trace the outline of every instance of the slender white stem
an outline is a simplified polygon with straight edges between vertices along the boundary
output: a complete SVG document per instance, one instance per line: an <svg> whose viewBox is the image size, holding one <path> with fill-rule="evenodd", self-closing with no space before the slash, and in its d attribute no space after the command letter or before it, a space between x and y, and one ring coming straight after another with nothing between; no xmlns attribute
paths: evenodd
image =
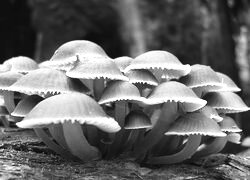
<svg viewBox="0 0 250 180"><path fill-rule="evenodd" d="M152 157L148 159L147 163L152 164L170 164L179 163L190 158L196 151L200 144L201 140L201 135L190 135L183 149L180 151L174 154L165 156Z"/></svg>
<svg viewBox="0 0 250 180"><path fill-rule="evenodd" d="M14 111L16 104L15 106L14 97L14 92L10 91L4 91L3 94L4 98L4 102L7 110L8 110L9 113L12 113Z"/></svg>
<svg viewBox="0 0 250 180"><path fill-rule="evenodd" d="M37 136L41 138L44 143L52 150L66 159L75 160L79 160L75 158L77 157L75 157L68 151L54 142L47 134L42 128L34 128L34 130Z"/></svg>
<svg viewBox="0 0 250 180"><path fill-rule="evenodd" d="M227 142L227 137L216 137L211 143L203 145L201 145L196 153L194 154L193 158L199 158L213 154L215 154L221 151L225 146Z"/></svg>
<svg viewBox="0 0 250 180"><path fill-rule="evenodd" d="M66 149L68 149L67 144L64 137L62 124L55 124L53 125L52 125L48 128L51 135L56 141L58 144Z"/></svg>
<svg viewBox="0 0 250 180"><path fill-rule="evenodd" d="M85 162L87 161L100 159L101 155L100 151L95 147L90 145L86 139L83 133L81 126L78 122L70 123L72 122L64 122L63 125L64 136L67 144L72 154L76 156Z"/></svg>
<svg viewBox="0 0 250 180"><path fill-rule="evenodd" d="M177 117L178 115L177 109L177 105L176 103L168 102L166 104L165 102L162 108L161 114L159 118L154 126L146 135L142 142L137 144L134 151L135 157L145 156L145 153L149 150L156 144L157 144L164 135L164 133L168 130L170 126Z"/></svg>
<svg viewBox="0 0 250 180"><path fill-rule="evenodd" d="M102 78L98 79L95 79L93 85L93 89L95 98L97 101L101 98L104 88L104 79Z"/></svg>

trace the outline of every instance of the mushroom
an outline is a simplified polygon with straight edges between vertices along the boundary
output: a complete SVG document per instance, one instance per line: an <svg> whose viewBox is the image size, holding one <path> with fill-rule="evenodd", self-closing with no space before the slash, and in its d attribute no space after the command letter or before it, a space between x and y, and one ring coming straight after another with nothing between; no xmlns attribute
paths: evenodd
<svg viewBox="0 0 250 180"><path fill-rule="evenodd" d="M130 111L130 113L126 116L124 124L124 129L126 130L130 130L130 133L124 146L124 148L128 149L133 148L134 144L135 144L140 141L145 132L146 127L147 128L151 128L152 126L150 119L143 111L137 110L132 110L134 111Z"/></svg>
<svg viewBox="0 0 250 180"><path fill-rule="evenodd" d="M3 64L9 67L10 69L10 71L12 71L20 73L25 74L36 69L38 69L38 64L32 59L28 57L24 56L16 56L18 57L14 57L7 60L5 60Z"/></svg>
<svg viewBox="0 0 250 180"><path fill-rule="evenodd" d="M187 87L192 88L192 90L196 93L198 97L201 97L208 92L215 91L222 88L224 85L219 78L214 70L209 66L197 64L191 66L191 72L186 76L184 76L180 78L180 82L186 85Z"/></svg>
<svg viewBox="0 0 250 180"><path fill-rule="evenodd" d="M170 82L165 82L156 87L152 92L147 98L145 102L147 104L153 105L154 104L163 104L162 106L161 113L157 121L154 125L152 129L147 133L145 137L142 141L136 145L135 152L136 157L140 156L144 156L146 152L154 146L158 142L174 121L181 114L180 110L186 112L190 112L198 110L206 105L206 101L201 99L197 97L193 91L184 85L178 82L174 81L168 81Z"/></svg>
<svg viewBox="0 0 250 180"><path fill-rule="evenodd" d="M42 127L48 127L54 124L62 124L63 128L63 133L68 147L71 153L75 156L79 158L83 161L87 161L92 160L99 159L101 154L97 148L89 144L83 133L81 126L85 124L92 125L98 128L103 131L110 133L114 133L120 130L120 127L116 121L112 118L106 115L100 106L90 97L84 94L78 93L73 93L69 94L62 94L53 96L46 99L37 104L23 120L16 125L22 128L34 128L35 132L43 139L44 137L40 132L44 133ZM61 150L51 148L60 154L65 155L65 149L61 147ZM45 136L45 142L47 144L51 143Z"/></svg>
<svg viewBox="0 0 250 180"><path fill-rule="evenodd" d="M154 74L158 80L158 81L162 82L162 78L165 79L178 79L179 77L187 75L190 71L191 70L190 65L184 65L179 61L177 57L167 51L153 50L154 51L149 51L138 56L132 61L130 65L125 68L125 72L128 72L129 70L140 69L151 69Z"/></svg>
<svg viewBox="0 0 250 180"><path fill-rule="evenodd" d="M43 100L43 98L37 95L31 95L26 97L20 101L19 102L12 113L10 114L13 116L20 117L24 117L31 111L33 107L39 103L39 102Z"/></svg>
<svg viewBox="0 0 250 180"><path fill-rule="evenodd" d="M215 120L217 122L221 122L223 120L223 116L222 118L215 109L210 106L207 105L202 108L198 110L198 111L202 113L208 117Z"/></svg>
<svg viewBox="0 0 250 180"><path fill-rule="evenodd" d="M199 147L197 151L194 155L193 158L198 158L206 156L220 152L225 146L228 141L228 140L230 137L230 136L226 136L224 137L217 137L213 139L210 143L204 143ZM238 133L242 131L236 124L232 118L228 116L224 116L222 121L219 123L222 131L228 134L230 133L232 138L233 138L233 135L232 133ZM234 137L236 137L235 135Z"/></svg>
<svg viewBox="0 0 250 180"><path fill-rule="evenodd" d="M229 113L235 113L244 112L250 110L250 109L242 100L239 95L236 94L232 92L213 92L206 94L204 97L205 100L207 100L208 104L209 105L217 110L219 114L222 113L222 114Z"/></svg>
<svg viewBox="0 0 250 180"><path fill-rule="evenodd" d="M153 164L170 164L179 163L190 158L195 153L201 142L201 137L204 136L208 136L223 137L227 135L221 131L220 128L217 123L213 120L209 118L202 113L198 112L194 112L192 113L188 113L182 116L181 116L176 120L165 134L166 135L188 136L186 143L182 146L184 146L180 151L173 154L162 156L155 157L151 157L150 156L146 163Z"/></svg>
<svg viewBox="0 0 250 180"><path fill-rule="evenodd" d="M71 93L76 91L85 93L89 91L88 90L79 80L68 78L62 71L54 70L56 69L41 68L43 69L38 69L30 72L22 77L17 81L7 88L8 91L14 91L23 93L29 95L38 95L42 97L47 97L55 94L64 93Z"/></svg>
<svg viewBox="0 0 250 180"><path fill-rule="evenodd" d="M102 92L104 88L104 79L113 80L121 80L128 81L128 78L122 74L114 62L109 58L100 56L100 57L96 55L92 57L90 56L86 58L81 56L74 67L69 71L65 74L68 76L72 78L77 78L79 79L89 87L94 93L95 99L99 100L102 94Z"/></svg>
<svg viewBox="0 0 250 180"><path fill-rule="evenodd" d="M152 88L158 85L159 84L157 79L156 78L149 70L143 69L140 69L136 70L131 70L124 74L129 78L129 82L135 84L138 88L139 89L142 96L146 96L151 92Z"/></svg>
<svg viewBox="0 0 250 180"><path fill-rule="evenodd" d="M4 99L4 102L7 109L10 114L14 109L15 107L14 96L14 92L7 91L7 88L17 81L18 79L22 77L22 74L16 72L10 71L6 71L8 72L1 73L0 80L0 94L3 95Z"/></svg>
<svg viewBox="0 0 250 180"><path fill-rule="evenodd" d="M113 143L110 148L110 152L108 156L115 156L118 152L121 147L122 142L122 138L124 134L124 124L125 118L128 112L128 102L134 102L143 103L145 99L144 97L141 97L140 93L137 87L134 85L126 81L114 81L109 84L104 90L101 99L99 100L99 104L115 103L114 104L115 108L114 111L115 115L114 116L116 121L118 122L122 129L116 134L115 135L115 139Z"/></svg>
<svg viewBox="0 0 250 180"><path fill-rule="evenodd" d="M74 67L75 64L77 60L81 57L87 58L90 57L97 57L108 58L107 54L105 52L100 46L93 42L85 40L74 40L65 43L58 48L50 59L49 61L45 61L43 64L39 65L43 67L48 67L55 68L55 69L67 71Z"/></svg>

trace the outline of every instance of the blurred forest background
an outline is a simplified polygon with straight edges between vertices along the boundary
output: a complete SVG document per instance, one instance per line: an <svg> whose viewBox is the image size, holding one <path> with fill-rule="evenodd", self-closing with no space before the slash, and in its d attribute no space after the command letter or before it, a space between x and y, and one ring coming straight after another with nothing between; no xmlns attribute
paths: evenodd
<svg viewBox="0 0 250 180"><path fill-rule="evenodd" d="M191 65L197 63L209 65L215 70L222 72L230 76L242 89L241 95L246 103L250 106L250 0L133 0L4 0L0 2L0 60L1 62L14 56L24 55L32 58L39 62L49 59L60 45L68 41L78 39L90 40L102 46L109 56L113 58L125 55L134 57L146 51L156 49L169 51L178 57L182 63ZM250 112L239 115L237 119L244 132L243 136L250 136Z"/></svg>

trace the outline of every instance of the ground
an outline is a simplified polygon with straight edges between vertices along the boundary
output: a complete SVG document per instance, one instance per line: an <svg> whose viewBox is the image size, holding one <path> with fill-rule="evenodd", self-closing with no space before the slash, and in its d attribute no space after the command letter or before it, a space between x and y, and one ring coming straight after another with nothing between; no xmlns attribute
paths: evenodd
<svg viewBox="0 0 250 180"><path fill-rule="evenodd" d="M55 154L45 146L32 130L24 130L12 128L7 129L1 128L0 131L0 180L11 179L37 179L41 180L46 179L78 179L87 180L98 179L103 180L120 179L155 179L167 179L171 180L192 179L200 180L203 179L209 180L216 179L234 180L239 179L250 179L250 153L247 151L238 156L233 155L217 154L196 162L176 165L156 167L145 167L138 164L127 159L121 158L108 161L95 161L83 164L75 162L70 162L63 159Z"/></svg>

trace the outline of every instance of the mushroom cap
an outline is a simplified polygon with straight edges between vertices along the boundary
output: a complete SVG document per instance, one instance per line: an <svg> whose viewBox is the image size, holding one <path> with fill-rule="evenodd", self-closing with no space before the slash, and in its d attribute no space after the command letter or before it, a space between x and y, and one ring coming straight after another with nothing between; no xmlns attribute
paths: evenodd
<svg viewBox="0 0 250 180"><path fill-rule="evenodd" d="M223 85L220 80L215 71L209 66L197 64L191 66L191 71L188 75L181 78L180 81L181 82L190 88L201 91L208 92L223 88Z"/></svg>
<svg viewBox="0 0 250 180"><path fill-rule="evenodd" d="M102 57L106 58L108 57L104 50L98 45L96 43L86 40L74 40L65 43L58 48L53 55L50 60L51 61L57 61L61 63L59 64L70 63L77 60L77 55L87 57L89 56L94 57Z"/></svg>
<svg viewBox="0 0 250 180"><path fill-rule="evenodd" d="M66 75L73 78L86 79L97 79L101 78L113 80L121 80L128 81L128 78L121 73L119 69L114 62L110 59L103 59L93 58L89 57L89 58L85 60L81 60L83 58L81 57L80 57L80 61L77 62L74 68L73 68L66 73Z"/></svg>
<svg viewBox="0 0 250 180"><path fill-rule="evenodd" d="M143 112L138 110L134 111L131 111L125 118L124 129L139 129L148 128L152 127L152 124L149 117Z"/></svg>
<svg viewBox="0 0 250 180"><path fill-rule="evenodd" d="M227 116L223 116L223 122L222 120L219 124L221 128L222 131L225 132L233 133L237 133L242 131L231 117Z"/></svg>
<svg viewBox="0 0 250 180"><path fill-rule="evenodd" d="M202 113L205 115L210 118L216 120L214 121L221 122L223 119L223 117L219 116L218 112L213 108L210 106L207 105L205 106L198 111Z"/></svg>
<svg viewBox="0 0 250 180"><path fill-rule="evenodd" d="M213 107L214 108L219 112L217 113L237 113L246 111L250 110L250 109L243 101L240 97L240 96L232 92L213 92L206 94L204 97L205 100L207 100L209 106Z"/></svg>
<svg viewBox="0 0 250 180"><path fill-rule="evenodd" d="M0 64L0 73L6 72L10 70L11 68L11 66L5 65L4 64Z"/></svg>
<svg viewBox="0 0 250 180"><path fill-rule="evenodd" d="M31 111L33 107L41 101L43 100L43 98L39 96L35 95L30 95L32 96L29 96L25 98L20 101L19 102L12 113L10 114L13 116L20 117L24 117Z"/></svg>
<svg viewBox="0 0 250 180"><path fill-rule="evenodd" d="M90 97L84 94L78 93L72 93L70 94L62 94L53 96L46 99L37 104L30 112L21 122L17 123L17 126L24 128L35 128L46 127L53 124L57 124L67 122L69 121L73 123L78 122L81 124L86 124L95 126L100 129L106 132L113 133L119 131L120 127L116 121L112 118L106 115L102 108L101 108L97 102Z"/></svg>
<svg viewBox="0 0 250 180"><path fill-rule="evenodd" d="M218 137L223 137L227 135L225 133L221 131L220 126L213 120L209 118L202 113L198 112L192 112L194 113L189 113L179 117L172 125L169 130L164 134L167 135L178 135L182 136L187 135L200 135Z"/></svg>
<svg viewBox="0 0 250 180"><path fill-rule="evenodd" d="M221 82L224 86L220 89L217 91L226 91L237 92L241 91L241 90L234 82L230 77L225 74L218 72L216 72L216 73L219 78Z"/></svg>
<svg viewBox="0 0 250 180"><path fill-rule="evenodd" d="M144 102L146 98L142 97L141 97L140 93L137 87L134 85L126 81L115 81L113 82L112 82L105 88L101 97L99 101L99 104L103 104L115 102L120 101L133 101Z"/></svg>
<svg viewBox="0 0 250 180"><path fill-rule="evenodd" d="M136 70L131 70L126 73L126 75L129 79L130 84L131 83L138 84L146 84L152 86L157 86L159 84L157 79L156 78L149 70L142 69L138 70L140 69Z"/></svg>
<svg viewBox="0 0 250 180"><path fill-rule="evenodd" d="M18 57L14 57L7 60L5 60L3 64L9 66L11 71L13 71L21 73L27 73L36 69L38 69L38 64L32 59L28 57L22 56L16 56Z"/></svg>
<svg viewBox="0 0 250 180"><path fill-rule="evenodd" d="M183 84L175 81L168 81L170 82L166 82L162 83L156 87L155 88L147 98L145 102L147 104L151 105L156 104L160 104L166 102L178 102L182 107L184 111L189 112L195 111L205 106L206 105L206 101L197 97L195 93L189 88Z"/></svg>
<svg viewBox="0 0 250 180"><path fill-rule="evenodd" d="M1 73L0 78L0 90L6 90L6 88L7 88L17 81L17 80L23 76L22 74L16 72L10 71L6 71L8 72Z"/></svg>
<svg viewBox="0 0 250 180"><path fill-rule="evenodd" d="M122 56L122 57L115 58L114 61L117 66L120 70L122 72L126 72L124 71L126 67L130 65L130 64L133 59L130 57L126 56Z"/></svg>
<svg viewBox="0 0 250 180"><path fill-rule="evenodd" d="M190 65L184 65L179 61L177 57L170 53L166 51L155 50L153 51L149 51L138 56L137 56L125 70L126 73L130 70L137 69L154 69L159 72L161 70L163 75L164 73L166 77L167 75L169 79L174 78L179 78L179 77L187 75L190 71L191 70Z"/></svg>
<svg viewBox="0 0 250 180"><path fill-rule="evenodd" d="M71 79L65 75L66 74L61 71L56 70L52 69L44 68L42 69L38 69L31 72L27 74L22 77L8 88L7 90L11 91L15 91L30 95L34 95L35 94L44 97L48 95L52 95L62 93L70 93L75 91L84 92L88 92L88 88L79 81L81 80Z"/></svg>

